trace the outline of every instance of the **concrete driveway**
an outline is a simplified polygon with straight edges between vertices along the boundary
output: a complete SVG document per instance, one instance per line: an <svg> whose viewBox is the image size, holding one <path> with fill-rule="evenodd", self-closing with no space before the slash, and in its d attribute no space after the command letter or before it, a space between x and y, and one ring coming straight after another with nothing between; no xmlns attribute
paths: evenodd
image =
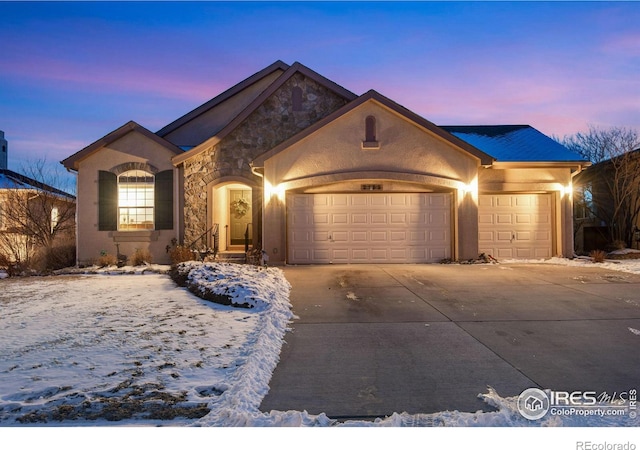
<svg viewBox="0 0 640 450"><path fill-rule="evenodd" d="M269 393L262 402L261 410L305 410L313 414L325 413L335 419L383 417L394 412L427 413L448 410L468 411L491 410L477 396L491 386L502 396L516 396L529 387L571 391L575 390L614 393L640 387L640 336L633 331L640 330L640 276L594 268L578 268L541 264L488 265L361 265L291 266L283 269L292 286L291 299L297 319L285 339L280 362L273 375Z"/></svg>

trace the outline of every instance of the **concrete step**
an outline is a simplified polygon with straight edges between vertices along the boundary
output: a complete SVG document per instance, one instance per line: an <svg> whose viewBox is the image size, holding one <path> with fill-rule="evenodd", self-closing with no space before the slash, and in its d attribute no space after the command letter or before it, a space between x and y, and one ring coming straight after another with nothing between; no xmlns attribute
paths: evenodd
<svg viewBox="0 0 640 450"><path fill-rule="evenodd" d="M220 252L216 257L215 261L220 262L226 262L237 263L242 264L246 262L246 256L244 252L228 252Z"/></svg>

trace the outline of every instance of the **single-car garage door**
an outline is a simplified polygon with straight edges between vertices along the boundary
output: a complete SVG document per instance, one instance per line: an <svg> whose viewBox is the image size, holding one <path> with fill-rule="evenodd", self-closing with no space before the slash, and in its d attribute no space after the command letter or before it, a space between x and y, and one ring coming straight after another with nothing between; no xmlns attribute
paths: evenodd
<svg viewBox="0 0 640 450"><path fill-rule="evenodd" d="M295 264L328 263L406 263L435 262L451 257L451 193L328 193L324 194L288 194L287 199L287 232L288 262Z"/></svg>
<svg viewBox="0 0 640 450"><path fill-rule="evenodd" d="M548 194L503 194L499 195L479 195L479 248L480 252L499 258L546 258L552 256L552 210L552 196Z"/></svg>

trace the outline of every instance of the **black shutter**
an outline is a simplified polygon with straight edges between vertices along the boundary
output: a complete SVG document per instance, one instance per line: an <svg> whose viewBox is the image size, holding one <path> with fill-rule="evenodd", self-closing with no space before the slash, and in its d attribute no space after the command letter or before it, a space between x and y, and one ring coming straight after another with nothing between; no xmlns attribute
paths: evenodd
<svg viewBox="0 0 640 450"><path fill-rule="evenodd" d="M173 170L161 171L155 175L155 230L168 230L173 229Z"/></svg>
<svg viewBox="0 0 640 450"><path fill-rule="evenodd" d="M113 173L105 171L99 171L98 190L99 203L98 208L98 231L113 231L117 230L117 176Z"/></svg>

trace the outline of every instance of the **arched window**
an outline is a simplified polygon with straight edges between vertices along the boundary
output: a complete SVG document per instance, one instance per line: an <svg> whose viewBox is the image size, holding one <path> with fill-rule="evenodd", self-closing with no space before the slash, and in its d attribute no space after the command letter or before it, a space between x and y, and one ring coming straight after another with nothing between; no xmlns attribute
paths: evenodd
<svg viewBox="0 0 640 450"><path fill-rule="evenodd" d="M140 170L131 170L122 173L118 177L118 230L154 230L154 198L155 182L153 174Z"/></svg>
<svg viewBox="0 0 640 450"><path fill-rule="evenodd" d="M377 140L377 125L375 116L370 115L365 118L365 138L362 144L362 149L379 149L380 146Z"/></svg>
<svg viewBox="0 0 640 450"><path fill-rule="evenodd" d="M303 93L301 88L297 86L294 86L291 91L292 97L292 110L295 111L302 111L302 101Z"/></svg>
<svg viewBox="0 0 640 450"><path fill-rule="evenodd" d="M136 167L137 162L118 166L123 170L111 171L98 171L98 231L170 230L174 228L173 217L173 197L174 193L173 178L173 170L157 171L152 172L153 167L145 165L150 170L140 167Z"/></svg>
<svg viewBox="0 0 640 450"><path fill-rule="evenodd" d="M365 120L365 142L377 142L376 135L376 118L373 116L368 116Z"/></svg>

